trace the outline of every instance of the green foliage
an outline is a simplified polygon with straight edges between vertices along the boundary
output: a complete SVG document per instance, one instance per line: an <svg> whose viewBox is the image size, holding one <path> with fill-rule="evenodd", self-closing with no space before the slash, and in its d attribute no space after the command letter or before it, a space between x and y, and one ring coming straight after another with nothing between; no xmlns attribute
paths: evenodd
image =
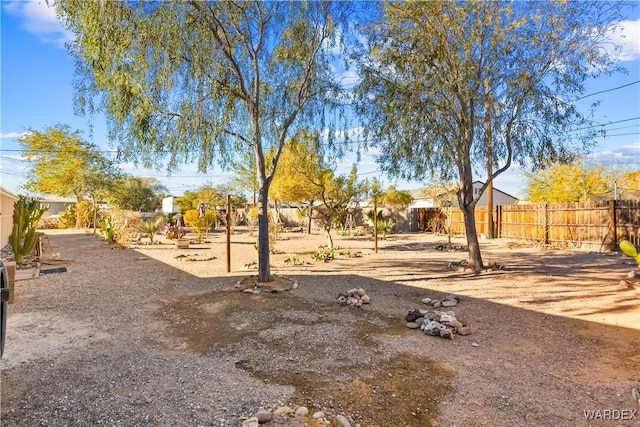
<svg viewBox="0 0 640 427"><path fill-rule="evenodd" d="M190 209L185 212L184 217L185 224L192 229L192 230L196 235L196 242L200 244L203 240L205 235L213 226L217 217L217 211L213 210L206 210L205 215L201 217L198 210L194 209Z"/></svg>
<svg viewBox="0 0 640 427"><path fill-rule="evenodd" d="M9 241L15 258L16 264L21 264L25 255L29 254L35 247L38 238L36 230L37 225L44 213L48 210L49 206L45 206L39 207L37 199L29 199L21 195L14 204L12 233L9 237Z"/></svg>
<svg viewBox="0 0 640 427"><path fill-rule="evenodd" d="M155 234L159 232L168 220L164 217L159 217L154 220L145 220L141 221L138 225L138 230L142 233L147 234L152 244L154 240Z"/></svg>
<svg viewBox="0 0 640 427"><path fill-rule="evenodd" d="M349 2L142 2L79 2L72 0L55 1L56 12L75 36L69 48L77 63L76 105L80 113L89 114L101 109L107 115L110 134L118 144L123 159L136 161L145 166L167 165L169 171L177 170L181 163L196 163L199 170L205 173L216 161L225 167L244 154L255 158L255 175L263 207L267 202L270 183L277 165L279 154L286 140L300 129L312 125L322 129L335 129L338 115L327 114L335 106L342 108L335 97L340 90L333 68L334 50L341 41L341 20L346 21L346 10L352 7ZM259 281L270 281L268 251L260 251ZM267 221L259 221L259 237L265 245L268 238ZM272 148L276 153L272 162L265 162L265 155Z"/></svg>
<svg viewBox="0 0 640 427"><path fill-rule="evenodd" d="M117 237L118 228L112 216L107 216L102 218L100 222L100 230L102 234L110 245L116 243Z"/></svg>
<svg viewBox="0 0 640 427"><path fill-rule="evenodd" d="M634 244L630 241L626 240L622 240L619 244L619 246L623 253L636 261L639 267L640 267L640 255L637 250L637 249Z"/></svg>
<svg viewBox="0 0 640 427"><path fill-rule="evenodd" d="M113 209L143 212L153 212L161 208L163 195L167 194L167 190L156 178L147 178L128 176L122 176L114 182L114 186L110 187L107 193L107 199L110 205Z"/></svg>
<svg viewBox="0 0 640 427"><path fill-rule="evenodd" d="M24 187L29 190L41 194L48 194L63 197L75 196L80 201L86 197L97 197L104 193L121 173L113 161L103 156L97 145L82 141L80 131L72 132L67 125L59 125L40 131L32 130L18 141L25 148L24 157L33 164Z"/></svg>
<svg viewBox="0 0 640 427"><path fill-rule="evenodd" d="M65 207L65 210L59 219L59 228L74 228L76 221L76 204L70 204Z"/></svg>
<svg viewBox="0 0 640 427"><path fill-rule="evenodd" d="M623 2L475 2L423 1L419 2L383 2L383 20L369 22L364 28L367 45L353 56L358 58L361 80L355 91L359 100L356 109L364 118L364 137L380 150L379 163L391 176L419 180L430 178L459 182L458 201L464 214L471 266L478 271L483 267L475 224L474 172L487 170L490 162L493 179L515 164L536 168L558 161L569 162L577 154L589 148L599 133L589 114L581 114L573 104L586 90L584 83L587 78L619 71L609 52L603 45L622 19Z"/></svg>
<svg viewBox="0 0 640 427"><path fill-rule="evenodd" d="M341 257L346 257L350 256L349 251L338 248L321 247L310 257L315 261L327 262Z"/></svg>
<svg viewBox="0 0 640 427"><path fill-rule="evenodd" d="M76 220L75 221L76 227L83 228L89 228L93 227L95 215L97 207L92 203L86 200L81 200L76 204L75 209Z"/></svg>

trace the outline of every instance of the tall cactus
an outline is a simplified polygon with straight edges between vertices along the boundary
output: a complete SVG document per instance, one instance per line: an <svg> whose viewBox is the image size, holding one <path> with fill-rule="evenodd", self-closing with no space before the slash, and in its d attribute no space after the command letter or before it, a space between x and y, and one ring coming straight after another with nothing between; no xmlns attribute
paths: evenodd
<svg viewBox="0 0 640 427"><path fill-rule="evenodd" d="M29 254L35 247L37 240L36 228L39 221L49 207L47 206L38 207L38 202L34 199L29 200L24 196L19 196L19 199L14 203L13 224L12 234L8 237L15 257L16 264L21 264L25 255Z"/></svg>

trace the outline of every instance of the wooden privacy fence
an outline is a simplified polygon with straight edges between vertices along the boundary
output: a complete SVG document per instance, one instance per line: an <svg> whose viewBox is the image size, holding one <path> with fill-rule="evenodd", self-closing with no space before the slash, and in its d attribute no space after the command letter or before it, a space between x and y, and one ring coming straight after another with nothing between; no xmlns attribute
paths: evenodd
<svg viewBox="0 0 640 427"><path fill-rule="evenodd" d="M632 241L636 246L640 246L640 201L630 200L588 202L520 205L505 205L495 207L493 211L494 237L503 238L522 239L566 247L580 247L599 250L616 250L620 240L625 239ZM451 215L451 229L454 234L465 234L465 228L463 214L459 208L444 209L428 208L422 216L432 218L444 214ZM476 207L475 217L478 234L487 235L487 207Z"/></svg>

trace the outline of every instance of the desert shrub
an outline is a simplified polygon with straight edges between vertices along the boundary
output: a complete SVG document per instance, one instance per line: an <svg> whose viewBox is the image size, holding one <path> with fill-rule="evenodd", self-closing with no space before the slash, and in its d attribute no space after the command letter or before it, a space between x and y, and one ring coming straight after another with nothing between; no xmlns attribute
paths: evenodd
<svg viewBox="0 0 640 427"><path fill-rule="evenodd" d="M65 210L59 217L58 228L74 228L76 223L76 209L75 204L65 206Z"/></svg>
<svg viewBox="0 0 640 427"><path fill-rule="evenodd" d="M196 242L199 243L203 241L204 236L211 228L215 222L218 213L214 210L206 210L205 215L201 217L198 210L193 209L186 211L183 218L186 225L190 227L196 236Z"/></svg>
<svg viewBox="0 0 640 427"><path fill-rule="evenodd" d="M145 234L149 237L151 243L153 243L155 234L159 232L165 224L167 220L164 216L160 216L153 220L144 220L139 222L138 227L138 231Z"/></svg>

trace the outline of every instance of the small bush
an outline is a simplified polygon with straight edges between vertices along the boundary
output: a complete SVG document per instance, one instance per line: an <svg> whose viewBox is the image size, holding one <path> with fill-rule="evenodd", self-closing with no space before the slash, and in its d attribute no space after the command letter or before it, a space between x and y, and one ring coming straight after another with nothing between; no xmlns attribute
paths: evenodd
<svg viewBox="0 0 640 427"><path fill-rule="evenodd" d="M213 226L216 220L217 214L216 210L206 210L205 215L201 217L198 210L193 209L185 212L184 217L184 221L187 226L189 226L196 235L196 243L202 243L204 236Z"/></svg>

